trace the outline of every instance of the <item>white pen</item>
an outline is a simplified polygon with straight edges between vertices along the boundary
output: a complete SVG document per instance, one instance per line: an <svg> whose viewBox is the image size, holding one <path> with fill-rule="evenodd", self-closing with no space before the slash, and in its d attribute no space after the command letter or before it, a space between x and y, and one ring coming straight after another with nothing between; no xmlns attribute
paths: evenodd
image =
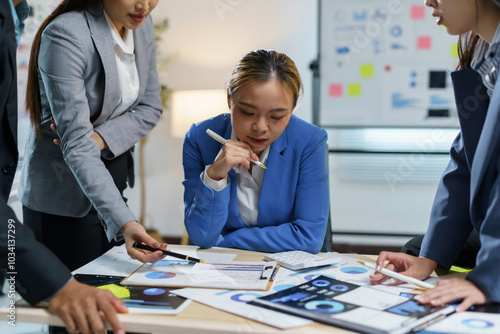
<svg viewBox="0 0 500 334"><path fill-rule="evenodd" d="M220 143L224 145L227 141L227 140L213 131L209 129L207 129L206 132L208 135ZM262 168L267 169L267 167L262 163L260 161L251 159L251 162L258 166Z"/></svg>
<svg viewBox="0 0 500 334"><path fill-rule="evenodd" d="M377 267L375 263L367 262L363 261L359 261L357 262L367 267L374 269L379 272L390 277L398 279L405 282L414 284L422 288L429 289L436 287L433 285L417 279L403 275L385 268L381 268L380 270L377 270Z"/></svg>

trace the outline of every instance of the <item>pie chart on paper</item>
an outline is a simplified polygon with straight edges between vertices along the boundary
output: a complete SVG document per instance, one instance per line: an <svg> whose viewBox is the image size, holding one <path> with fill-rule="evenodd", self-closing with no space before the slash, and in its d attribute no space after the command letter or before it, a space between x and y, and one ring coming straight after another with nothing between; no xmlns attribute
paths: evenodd
<svg viewBox="0 0 500 334"><path fill-rule="evenodd" d="M177 275L175 273L169 272L164 272L158 271L160 272L154 272L148 273L144 276L147 278L152 279L166 279L173 278Z"/></svg>
<svg viewBox="0 0 500 334"><path fill-rule="evenodd" d="M363 274L367 272L368 270L364 268L358 267L344 267L346 268L341 268L340 271L344 273L351 274Z"/></svg>

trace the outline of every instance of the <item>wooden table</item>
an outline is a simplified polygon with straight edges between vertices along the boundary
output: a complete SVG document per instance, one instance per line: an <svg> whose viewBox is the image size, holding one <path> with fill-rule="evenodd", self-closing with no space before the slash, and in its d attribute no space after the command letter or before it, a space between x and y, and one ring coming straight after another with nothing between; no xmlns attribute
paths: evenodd
<svg viewBox="0 0 500 334"><path fill-rule="evenodd" d="M119 318L127 332L148 333L167 333L171 334L182 333L215 333L234 334L251 333L259 334L264 333L299 334L320 334L352 333L354 332L317 323L286 330L282 330L213 308L204 305L194 301L183 311L177 315L151 315L129 314L119 314ZM44 307L23 307L16 304L16 321L25 322L43 323L51 325L64 326L63 322ZM263 261L264 253L217 247L205 251L237 254L235 261ZM180 252L196 250L196 246L169 245L169 249ZM350 255L360 259L374 259L374 256ZM0 312L0 317L5 318L7 311L4 307Z"/></svg>

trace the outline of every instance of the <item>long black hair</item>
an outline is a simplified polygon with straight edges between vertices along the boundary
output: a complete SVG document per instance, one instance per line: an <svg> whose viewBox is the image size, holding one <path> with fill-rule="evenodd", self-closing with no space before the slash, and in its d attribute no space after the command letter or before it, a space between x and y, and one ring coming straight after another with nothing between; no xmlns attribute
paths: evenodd
<svg viewBox="0 0 500 334"><path fill-rule="evenodd" d="M57 7L43 22L39 28L33 41L30 57L28 72L27 91L25 103L26 103L26 108L29 113L31 123L37 135L40 136L42 132L41 116L42 110L39 84L38 79L38 58L41 41L41 37L43 32L50 22L60 15L68 12L85 10L91 6L99 4L101 0L63 0Z"/></svg>

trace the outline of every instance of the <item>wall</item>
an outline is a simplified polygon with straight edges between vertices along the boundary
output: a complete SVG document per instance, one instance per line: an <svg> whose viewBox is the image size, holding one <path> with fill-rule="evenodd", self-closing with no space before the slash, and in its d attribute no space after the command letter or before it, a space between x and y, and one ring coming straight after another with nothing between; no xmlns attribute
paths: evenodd
<svg viewBox="0 0 500 334"><path fill-rule="evenodd" d="M303 0L254 0L250 1L224 0L213 1L201 0L171 0L160 1L152 16L157 21L167 17L170 25L163 35L159 50L163 55L171 57L168 69L160 74L162 82L175 90L208 89L223 89L236 62L245 53L256 48L267 48L286 53L294 60L302 76L305 88L305 94L295 113L309 122L312 118L312 75L308 65L317 55L317 1ZM182 138L171 137L170 121L171 111L166 109L158 125L149 136L144 151L146 158L146 226L157 228L163 236L181 236L183 232L183 204ZM139 184L125 194L133 211L139 214Z"/></svg>

